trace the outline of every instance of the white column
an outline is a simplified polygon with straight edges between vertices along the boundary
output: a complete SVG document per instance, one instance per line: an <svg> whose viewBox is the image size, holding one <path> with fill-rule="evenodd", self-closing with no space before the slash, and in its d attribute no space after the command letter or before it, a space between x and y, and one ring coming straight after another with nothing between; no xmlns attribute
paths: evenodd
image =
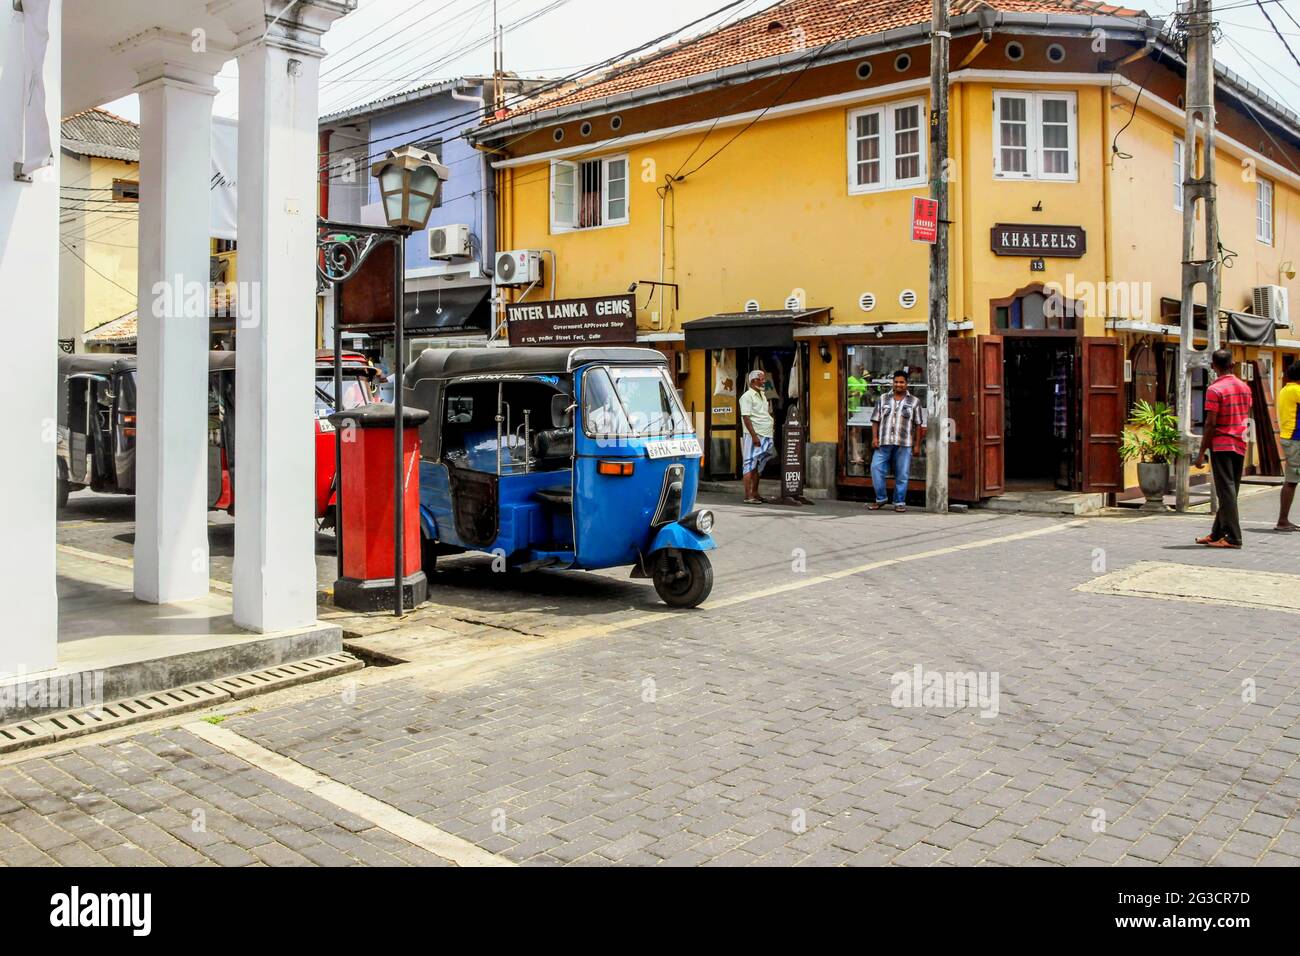
<svg viewBox="0 0 1300 956"><path fill-rule="evenodd" d="M208 594L207 469L208 293L212 102L216 91L209 77L188 74L165 73L147 78L139 86L141 129L139 228L138 389L137 472L134 565L135 596L142 601L167 604Z"/></svg>
<svg viewBox="0 0 1300 956"><path fill-rule="evenodd" d="M11 355L24 357L17 368L0 377L0 401L6 427L0 509L0 605L6 618L0 629L0 678L53 668L56 660L57 618L55 544L56 374L59 268L59 180L57 139L61 90L61 0L53 0L49 15L49 41L43 70L47 118L53 134L55 165L35 172L31 184L14 181L13 166L22 154L23 15L11 10L11 4L0 5L0 111L0 249L0 286L9 320L5 324L5 345Z"/></svg>
<svg viewBox="0 0 1300 956"><path fill-rule="evenodd" d="M236 338L236 418L234 614L238 626L263 631L302 627L316 621L316 571L314 553L314 470L315 226L317 171L317 89L320 48L282 35L260 36L239 54L239 283L251 299L251 313L242 319Z"/></svg>

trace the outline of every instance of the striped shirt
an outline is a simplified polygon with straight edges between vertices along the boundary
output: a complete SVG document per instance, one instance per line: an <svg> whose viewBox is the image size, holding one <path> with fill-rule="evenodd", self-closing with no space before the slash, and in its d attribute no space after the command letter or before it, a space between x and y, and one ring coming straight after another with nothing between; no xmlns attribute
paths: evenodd
<svg viewBox="0 0 1300 956"><path fill-rule="evenodd" d="M1216 452L1231 452L1245 456L1246 450L1245 434L1252 407L1252 399L1249 387L1232 373L1221 375L1207 390L1204 407L1206 418L1213 413L1217 414L1214 432L1211 437L1210 450Z"/></svg>
<svg viewBox="0 0 1300 956"><path fill-rule="evenodd" d="M880 446L914 446L913 428L926 428L926 411L920 400L909 392L899 398L891 391L880 395L877 399L871 420L876 427Z"/></svg>

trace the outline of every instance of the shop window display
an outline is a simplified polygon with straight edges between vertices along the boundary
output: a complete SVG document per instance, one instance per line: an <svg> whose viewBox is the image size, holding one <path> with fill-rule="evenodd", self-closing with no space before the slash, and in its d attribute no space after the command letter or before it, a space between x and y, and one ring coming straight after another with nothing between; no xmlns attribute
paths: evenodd
<svg viewBox="0 0 1300 956"><path fill-rule="evenodd" d="M846 429L844 450L845 472L848 477L869 478L871 457L871 415L878 397L892 389L892 374L900 368L909 374L911 392L925 404L927 397L926 372L926 346L922 344L910 345L849 345L844 349L845 387L844 405ZM924 475L925 450L923 446L920 454L913 457L912 475Z"/></svg>

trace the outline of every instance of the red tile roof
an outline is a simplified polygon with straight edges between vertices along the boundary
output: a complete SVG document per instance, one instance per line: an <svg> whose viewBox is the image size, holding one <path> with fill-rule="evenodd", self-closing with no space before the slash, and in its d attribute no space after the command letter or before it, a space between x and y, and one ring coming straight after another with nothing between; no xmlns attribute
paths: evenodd
<svg viewBox="0 0 1300 956"><path fill-rule="evenodd" d="M710 72L738 64L806 49L814 50L829 42L864 36L931 21L932 0L785 0L739 21L654 51L639 60L624 61L587 81L526 102L509 115L514 118L534 111L568 106ZM1142 11L1085 0L990 0L952 0L949 16L968 14L987 4L1002 12L1147 17Z"/></svg>

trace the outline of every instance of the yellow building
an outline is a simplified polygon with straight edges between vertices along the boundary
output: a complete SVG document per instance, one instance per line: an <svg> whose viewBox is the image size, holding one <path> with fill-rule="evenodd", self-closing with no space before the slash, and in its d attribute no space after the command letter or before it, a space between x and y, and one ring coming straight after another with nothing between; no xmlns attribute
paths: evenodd
<svg viewBox="0 0 1300 956"><path fill-rule="evenodd" d="M912 240L913 197L928 195L929 0L789 0L746 19L614 68L591 82L532 100L473 135L497 168L499 249L536 251L540 281L506 288L510 301L601 296L636 288L638 338L676 356L679 385L706 444L706 476L730 479L739 471L736 384L756 364L768 372L778 422L795 402L808 409L811 479L850 495L868 486L866 410L894 368L906 368L924 396L928 245ZM1123 417L1138 397L1174 401L1178 305L1181 295L1182 61L1171 38L1141 12L1068 0L997 0L953 5L949 185L951 232L950 335L953 498L989 497L1011 487L1041 487L1123 494L1137 482L1119 466L1117 448ZM1300 237L1300 122L1296 115L1222 68L1218 76L1218 205L1224 257L1221 308L1242 313L1268 305L1278 326L1266 347L1237 347L1273 388L1300 347L1293 321Z"/></svg>
<svg viewBox="0 0 1300 956"><path fill-rule="evenodd" d="M61 126L60 238L60 346L64 351L109 350L133 350L138 268L139 128L135 123L100 109L91 109L63 119ZM94 341L83 341L88 332Z"/></svg>

